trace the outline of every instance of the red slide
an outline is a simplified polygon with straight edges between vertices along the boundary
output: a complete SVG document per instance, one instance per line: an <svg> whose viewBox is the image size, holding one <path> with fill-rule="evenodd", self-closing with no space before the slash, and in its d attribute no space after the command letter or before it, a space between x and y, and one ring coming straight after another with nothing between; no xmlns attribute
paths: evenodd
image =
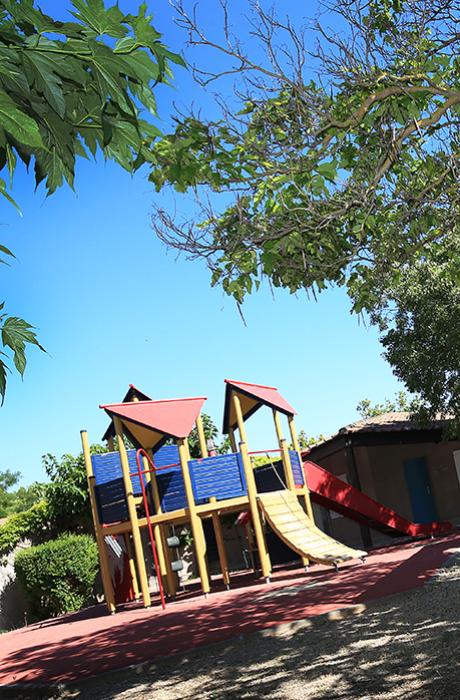
<svg viewBox="0 0 460 700"><path fill-rule="evenodd" d="M311 493L312 501L352 519L367 524L370 528L386 531L390 534L402 534L417 537L446 534L452 530L452 525L448 522L433 522L424 524L414 523L399 515L394 511L371 498L347 483L339 479L329 472L313 462L307 460L303 462L307 483Z"/></svg>

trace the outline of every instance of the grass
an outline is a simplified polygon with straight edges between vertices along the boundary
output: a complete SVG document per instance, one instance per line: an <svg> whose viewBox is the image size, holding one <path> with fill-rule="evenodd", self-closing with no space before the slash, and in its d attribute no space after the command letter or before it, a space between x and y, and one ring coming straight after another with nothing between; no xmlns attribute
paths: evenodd
<svg viewBox="0 0 460 700"><path fill-rule="evenodd" d="M70 700L190 700L194 698L205 700L269 698L300 700L343 700L375 698L379 700L432 700L438 698L448 700L460 698L460 656L458 652L460 637L460 553L457 553L424 588L372 603L362 614L336 621L324 617L312 618L295 632L283 627L276 635L271 631L260 632L210 647L198 649L186 655L164 659L132 669L111 673L61 691L9 695L17 700L55 698Z"/></svg>

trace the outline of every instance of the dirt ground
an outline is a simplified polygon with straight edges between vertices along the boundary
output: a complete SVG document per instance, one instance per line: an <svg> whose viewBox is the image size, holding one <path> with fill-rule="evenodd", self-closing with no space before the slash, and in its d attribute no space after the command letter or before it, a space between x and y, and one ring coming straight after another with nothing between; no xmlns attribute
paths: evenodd
<svg viewBox="0 0 460 700"><path fill-rule="evenodd" d="M22 700L49 698L72 700L185 700L195 699L207 700L264 698L302 700L372 698L380 699L431 700L438 698L458 700L460 694L460 549L424 588L371 603L364 612L339 620L317 617L304 622L297 631L282 629L277 632L263 631L227 642L131 669L111 673L59 692L0 693L0 697Z"/></svg>

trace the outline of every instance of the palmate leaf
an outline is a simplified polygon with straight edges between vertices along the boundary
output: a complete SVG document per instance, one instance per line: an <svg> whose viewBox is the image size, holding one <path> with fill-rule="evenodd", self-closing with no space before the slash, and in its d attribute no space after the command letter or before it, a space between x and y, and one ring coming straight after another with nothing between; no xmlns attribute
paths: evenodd
<svg viewBox="0 0 460 700"><path fill-rule="evenodd" d="M28 146L37 147L44 147L38 126L35 120L30 117L18 108L15 102L2 90L0 90L0 120L2 127L16 139L20 142Z"/></svg>
<svg viewBox="0 0 460 700"><path fill-rule="evenodd" d="M27 344L35 345L44 352L46 352L39 342L31 324L20 318L16 317L7 317L3 322L1 330L2 343L4 347L9 347L13 352L13 360L16 368L22 377L26 365L25 348Z"/></svg>

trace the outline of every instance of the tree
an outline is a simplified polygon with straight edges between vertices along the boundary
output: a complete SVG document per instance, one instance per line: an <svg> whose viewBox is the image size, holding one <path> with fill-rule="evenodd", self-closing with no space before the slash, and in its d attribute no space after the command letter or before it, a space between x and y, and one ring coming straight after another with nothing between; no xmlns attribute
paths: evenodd
<svg viewBox="0 0 460 700"><path fill-rule="evenodd" d="M202 119L199 112L177 116L176 129L153 145L155 161L150 177L157 188L170 184L180 192L193 192L199 204L191 218L183 221L158 207L152 220L155 231L166 244L206 261L211 271L212 284L219 284L240 303L266 278L275 286L314 294L332 285L346 287L354 312L368 312L381 329L387 357L410 390L419 391L432 409L438 406L459 412L457 387L451 376L456 345L451 328L435 324L441 336L428 347L443 349L445 359L424 357L425 372L418 372L416 354L404 360L405 348L396 349L403 322L417 301L413 293L410 300L403 287L411 283L411 268L415 266L420 276L430 276L430 266L439 254L450 253L453 263L440 271L454 291L458 284L460 256L460 197L458 185L460 102L459 24L460 4L457 0L351 0L323 6L337 18L338 30L316 20L307 32L250 1L252 42L261 44L265 56L247 49L232 31L229 8L222 2L224 41L204 33L196 13L188 14L181 2L176 5L180 21L188 33L190 45L216 50L227 63L219 73L197 66L195 72L200 84L228 86L229 75L234 77L234 94L218 93L216 103L221 115L213 120ZM447 298L434 297L443 318L450 318ZM446 402L443 391L446 386L456 401Z"/></svg>
<svg viewBox="0 0 460 700"><path fill-rule="evenodd" d="M0 516L1 518L28 510L32 505L40 501L43 497L43 485L36 482L27 487L20 487L16 490L12 490L19 482L21 475L19 471L13 472L8 469L0 472Z"/></svg>
<svg viewBox="0 0 460 700"><path fill-rule="evenodd" d="M133 173L152 158L151 147L160 132L150 119L143 118L142 111L157 116L154 88L158 83L167 82L172 77L170 62L185 65L179 54L171 53L161 41L161 34L153 27L145 2L135 14L123 14L116 3L106 8L103 0L72 0L74 21L57 21L34 6L34 0L0 0L0 168L10 179L0 178L0 194L15 204L11 192L18 159L28 168L32 166L37 187L43 182L48 196L65 183L74 187L76 157L86 158L100 154ZM32 344L42 349L32 326L21 319L3 312L0 316L1 342L5 350L12 353L15 368L22 375L26 366L25 347ZM0 397L5 395L8 366L0 356ZM14 256L5 246L0 245L1 263Z"/></svg>
<svg viewBox="0 0 460 700"><path fill-rule="evenodd" d="M386 292L387 299L382 301L382 307L374 312L375 321L380 326L385 357L391 365L395 374L404 380L408 389L417 396L417 405L411 409L422 422L437 416L449 420L449 432L456 435L460 434L460 348L458 340L458 330L460 326L460 292L456 253L452 245L432 256L431 260L417 263L405 271L399 282Z"/></svg>
<svg viewBox="0 0 460 700"><path fill-rule="evenodd" d="M214 443L217 453L224 454L229 451L229 440L227 437L220 441L218 441L219 433L218 429L212 418L207 414L203 412L202 418L204 434L207 441L211 441ZM191 458L198 458L202 456L197 430L195 426L189 436L188 441Z"/></svg>
<svg viewBox="0 0 460 700"><path fill-rule="evenodd" d="M411 412L413 409L413 404L409 399L407 395L404 391L399 391L396 395L394 400L385 399L385 402L374 404L368 399L361 400L356 407L357 411L363 419L370 418L390 412Z"/></svg>

